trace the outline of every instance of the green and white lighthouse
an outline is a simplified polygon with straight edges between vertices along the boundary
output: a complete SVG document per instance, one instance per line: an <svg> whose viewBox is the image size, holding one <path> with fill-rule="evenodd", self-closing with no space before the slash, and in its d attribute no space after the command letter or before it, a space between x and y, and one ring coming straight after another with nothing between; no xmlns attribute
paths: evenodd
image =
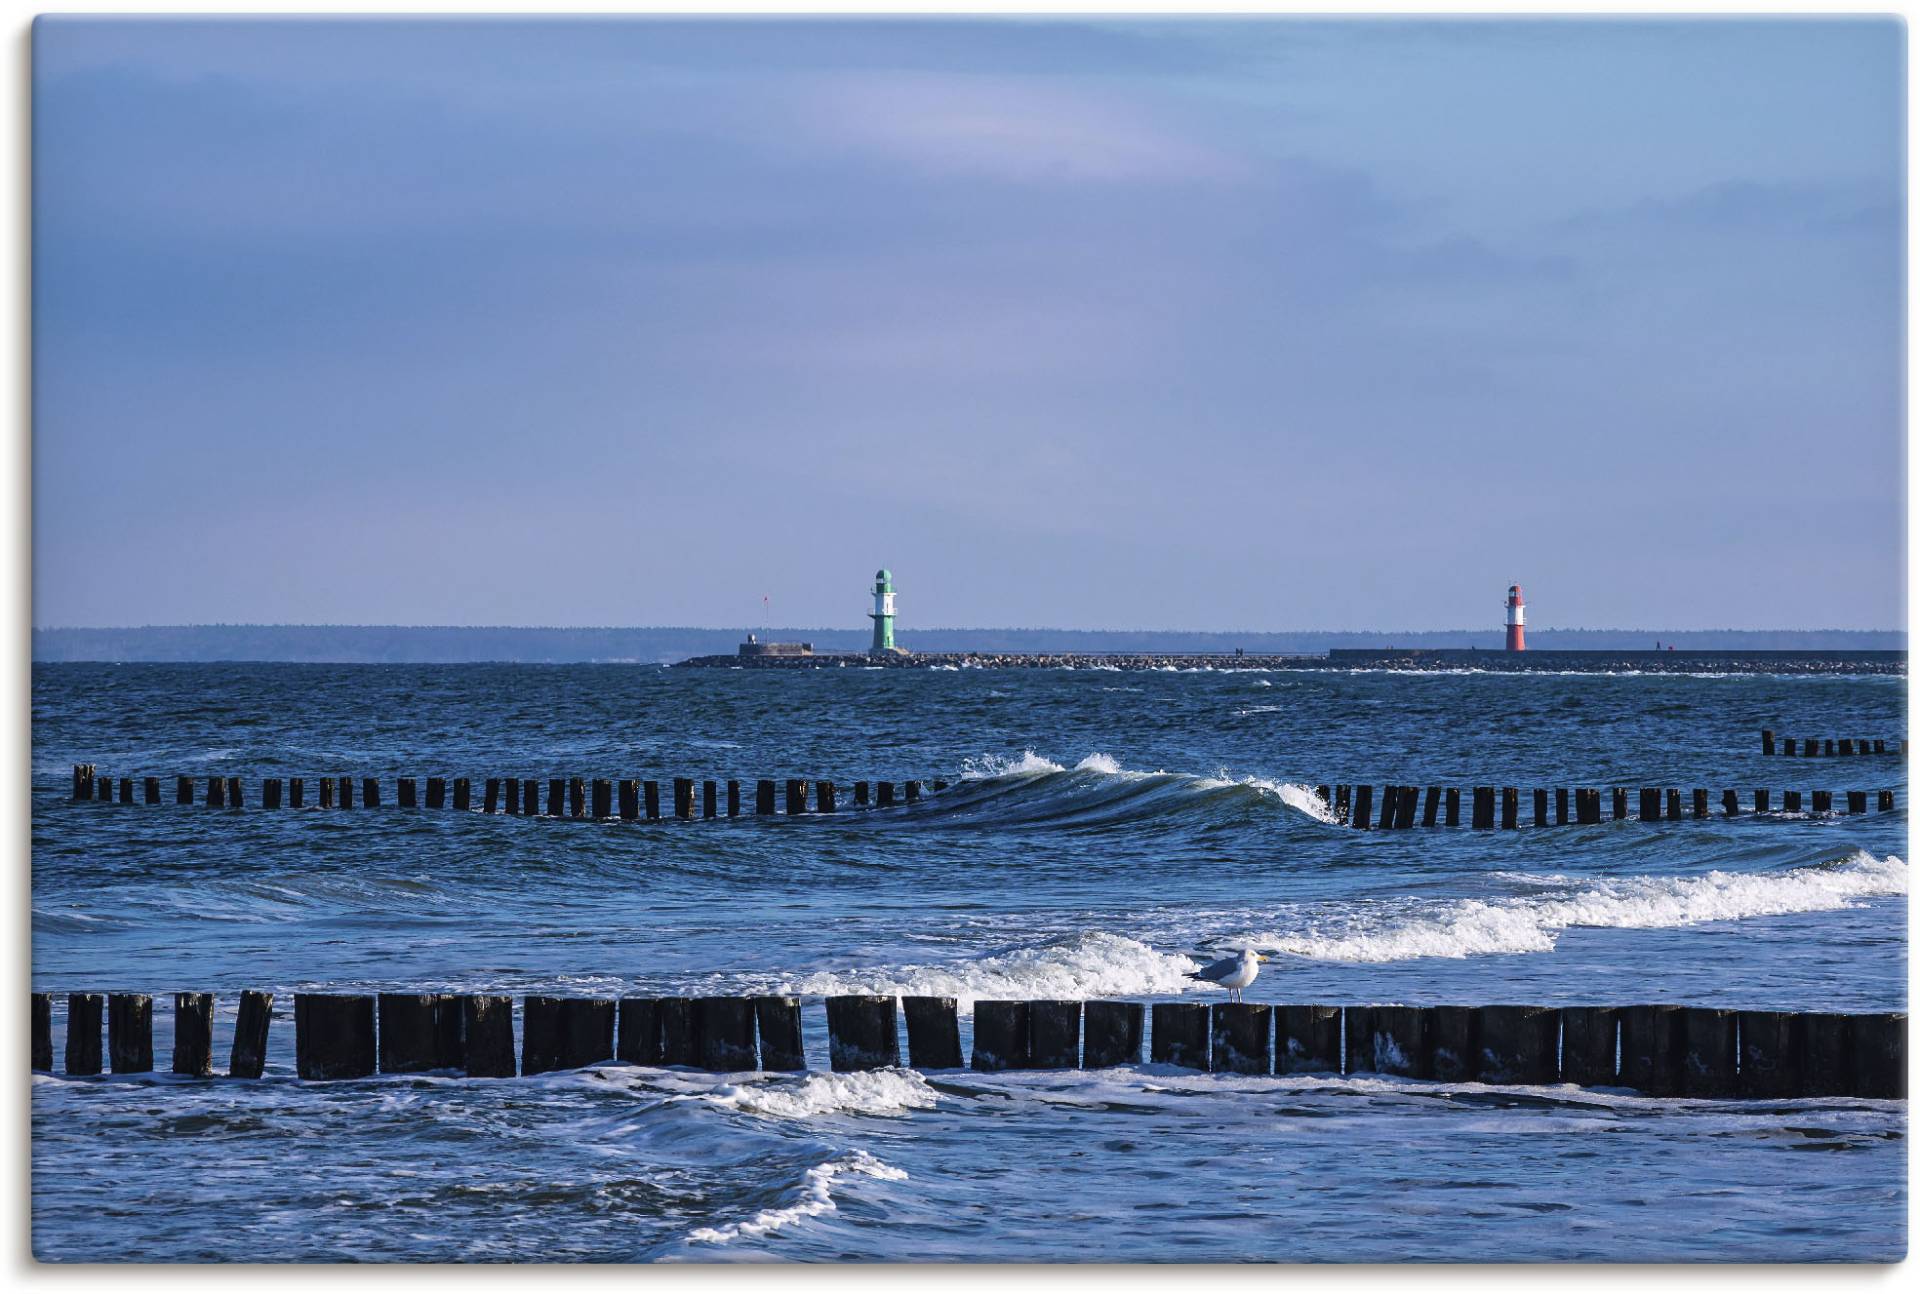
<svg viewBox="0 0 1920 1294"><path fill-rule="evenodd" d="M869 614L873 622L873 636L870 654L892 653L897 650L894 643L895 594L890 572L884 568L877 571L872 592L874 599L874 610Z"/></svg>

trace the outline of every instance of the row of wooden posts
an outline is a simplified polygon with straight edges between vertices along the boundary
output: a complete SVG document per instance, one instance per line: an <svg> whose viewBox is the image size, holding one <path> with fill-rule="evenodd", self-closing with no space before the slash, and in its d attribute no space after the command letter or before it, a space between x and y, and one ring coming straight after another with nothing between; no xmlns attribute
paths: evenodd
<svg viewBox="0 0 1920 1294"><path fill-rule="evenodd" d="M1908 742L1904 739L1897 739L1892 750L1885 739L1845 738L1803 738L1783 737L1777 744L1775 732L1763 729L1761 735L1763 756L1776 755L1814 757L1893 755L1904 758L1908 752Z"/></svg>
<svg viewBox="0 0 1920 1294"><path fill-rule="evenodd" d="M1624 1087L1659 1096L1906 1098L1906 1014L1749 1011L1671 1005L1595 1006L1324 1006L1177 1002L981 1000L975 1004L971 1067L978 1071L1092 1069L1151 1062L1223 1074L1382 1074L1443 1081ZM613 1061L724 1072L806 1070L799 999L791 996L578 998L528 995L523 1000L519 1074L531 1075ZM475 1077L514 1077L513 998L501 994L294 994L296 1071L301 1079L325 1081L443 1070ZM905 1017L908 1062L919 1071L964 1067L955 998L857 995L825 999L831 1068L842 1073L901 1065L900 1015ZM106 995L107 1059L117 1075L153 1071L152 997L140 993ZM176 993L173 1074L211 1077L213 996L208 993ZM102 994L68 994L65 1074L101 1074ZM228 1074L237 1078L261 1077L273 999L269 993L242 993ZM52 1071L52 994L32 994L32 1066Z"/></svg>
<svg viewBox="0 0 1920 1294"><path fill-rule="evenodd" d="M662 818L661 784L657 781L568 778L506 778L483 779L480 812L541 816L542 789L545 793L545 817L606 820L616 815L625 820ZM759 779L753 788L756 815L838 813L840 788L829 780L785 779L783 799L775 779ZM741 816L742 782L676 778L671 780L672 816L679 819L714 818L724 816ZM112 777L98 773L94 764L73 765L73 798L78 801L114 802L156 805L163 803L161 777ZM453 809L461 812L475 809L472 779L427 777L422 801L419 778L397 778L394 803L401 808ZM236 776L208 776L201 791L192 777L175 777L174 804L203 803L209 807L243 808L248 803L244 781ZM355 808L356 779L361 806L377 808L383 804L383 783L378 777L338 777L317 778L317 805L321 808ZM925 786L920 780L851 783L853 808L886 808L921 800ZM263 809L304 808L307 804L307 779L262 778L259 797ZM944 790L949 783L934 779L931 790Z"/></svg>
<svg viewBox="0 0 1920 1294"><path fill-rule="evenodd" d="M1382 786L1377 827L1383 830L1439 825L1458 826L1462 822L1462 788L1426 787L1423 806L1420 786ZM1629 788L1616 787L1611 790L1611 816L1613 820L1670 821L1711 817L1709 790L1694 788L1689 805L1678 788L1639 788L1637 815L1630 815ZM1601 792L1598 788L1536 788L1531 790L1531 826L1597 824L1603 820ZM1490 830L1497 826L1510 830L1521 826L1521 788L1482 786L1471 789L1471 827ZM1374 828L1374 787L1341 785L1317 787L1322 802L1338 823L1362 829ZM1868 813L1869 791L1844 791L1847 814ZM1729 789L1721 793L1720 806L1725 817L1732 818L1743 812L1739 792ZM1834 791L1811 791L1811 813L1833 813ZM1803 793L1796 790L1781 793L1780 812L1795 814L1803 812ZM1773 812L1773 793L1766 788L1753 791L1752 813ZM1873 792L1877 812L1889 812L1895 809L1895 792L1889 788Z"/></svg>

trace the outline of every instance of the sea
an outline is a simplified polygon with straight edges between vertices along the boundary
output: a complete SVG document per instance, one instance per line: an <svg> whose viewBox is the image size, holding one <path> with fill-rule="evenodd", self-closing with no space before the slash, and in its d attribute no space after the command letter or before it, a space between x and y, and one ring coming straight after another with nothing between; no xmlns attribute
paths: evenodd
<svg viewBox="0 0 1920 1294"><path fill-rule="evenodd" d="M1890 739L1905 734L1905 678L1855 675L1020 669L679 669L631 665L54 665L32 672L32 979L35 990L154 993L155 1055L167 1067L175 990L216 993L215 1062L223 1070L242 989L277 995L265 1079L35 1076L32 1083L32 1250L45 1261L1865 1261L1905 1256L1908 1148L1904 1101L1655 1099L1624 1090L1499 1086L1363 1076L1225 1077L1148 1064L1100 1072L828 1071L823 995L850 992L956 995L965 1043L977 998L1219 999L1188 973L1219 953L1250 945L1272 958L1246 996L1270 1003L1633 1004L1883 1012L1907 1008L1908 790L1904 760L1763 757L1759 733ZM715 1074L620 1064L511 1080L425 1075L313 1084L294 1077L291 995L301 990L599 995L799 993L812 1072ZM1313 787L1335 783L1710 788L1709 820L1534 827L1525 793L1519 830L1359 831L1333 824ZM397 776L742 779L748 816L713 821L589 822L393 808ZM751 817L755 778L835 780L844 811L830 817ZM71 802L72 764L165 780L163 807ZM1894 813L1786 815L1782 790L1895 790ZM172 777L240 776L250 802L242 811L172 805ZM917 803L852 812L855 780L949 782ZM320 810L316 778L385 778L384 807ZM260 778L307 777L306 809L260 809ZM1725 789L1772 789L1774 813L1721 816Z"/></svg>

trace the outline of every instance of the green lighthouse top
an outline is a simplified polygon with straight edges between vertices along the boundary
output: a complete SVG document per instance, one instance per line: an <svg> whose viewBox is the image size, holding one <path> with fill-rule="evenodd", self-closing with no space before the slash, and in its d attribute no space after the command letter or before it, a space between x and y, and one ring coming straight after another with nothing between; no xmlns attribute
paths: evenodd
<svg viewBox="0 0 1920 1294"><path fill-rule="evenodd" d="M891 579L890 571L883 568L876 572L876 581L882 584L891 584Z"/></svg>

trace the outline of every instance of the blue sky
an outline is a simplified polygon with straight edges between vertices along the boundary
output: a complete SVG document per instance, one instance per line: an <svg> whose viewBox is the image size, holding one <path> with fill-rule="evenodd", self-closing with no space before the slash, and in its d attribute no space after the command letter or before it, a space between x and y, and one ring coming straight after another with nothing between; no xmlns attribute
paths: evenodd
<svg viewBox="0 0 1920 1294"><path fill-rule="evenodd" d="M1878 628L1904 625L1904 30L1897 22L413 22L40 20L34 36L35 623L748 624L849 624L861 623L871 570L891 566L911 624L1254 629L1456 628L1497 624L1505 584L1525 584L1535 625Z"/></svg>

